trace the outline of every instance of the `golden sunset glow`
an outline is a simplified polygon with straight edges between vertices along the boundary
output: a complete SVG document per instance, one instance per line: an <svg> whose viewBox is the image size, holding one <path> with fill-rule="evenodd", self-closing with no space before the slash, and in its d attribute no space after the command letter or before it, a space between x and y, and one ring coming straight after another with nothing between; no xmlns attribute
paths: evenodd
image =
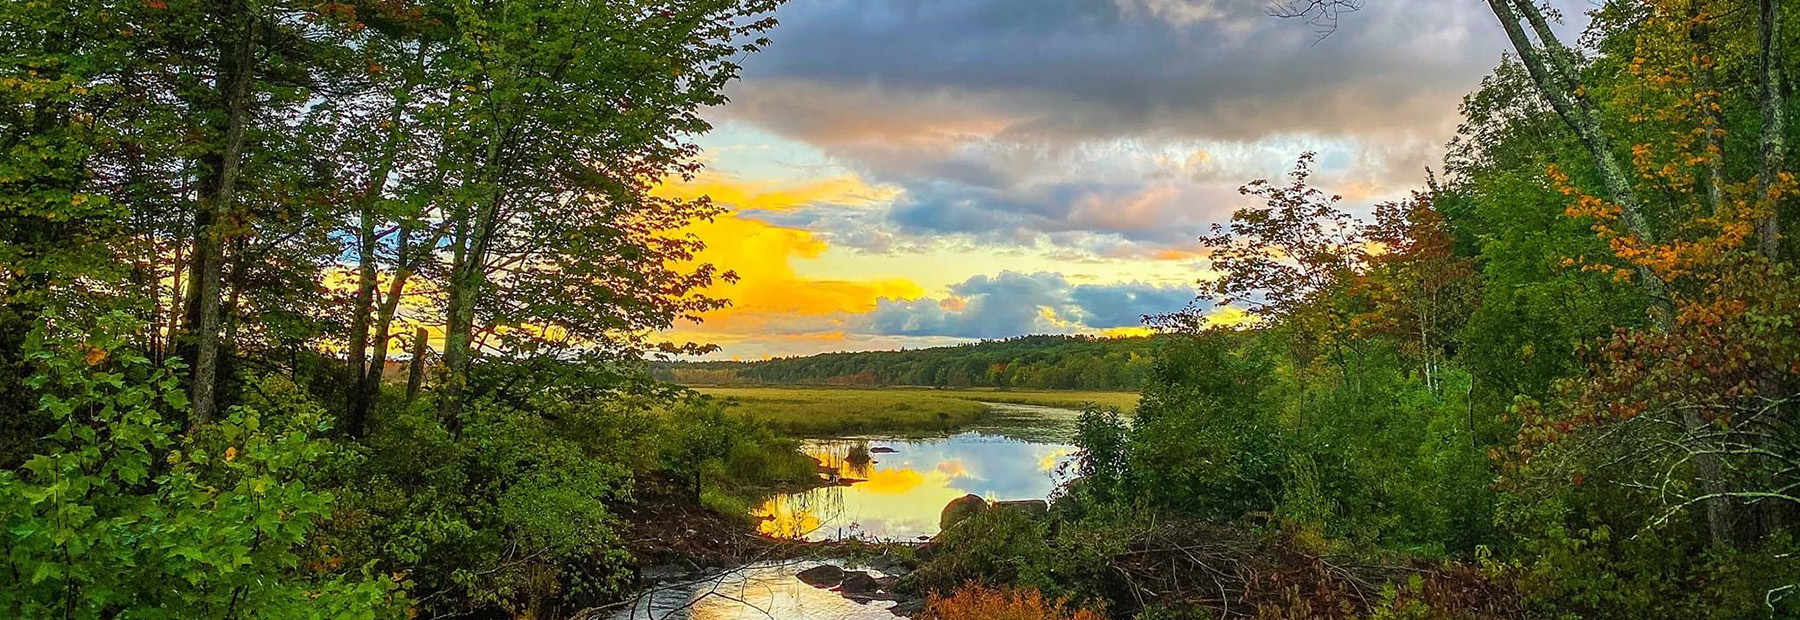
<svg viewBox="0 0 1800 620"><path fill-rule="evenodd" d="M871 186L857 176L846 175L814 180L741 180L715 170L706 170L692 180L671 182L658 186L654 193L660 196L690 200L706 196L716 203L742 210L762 210L777 211L818 204L854 207L880 204L894 199L902 190L891 186Z"/></svg>
<svg viewBox="0 0 1800 620"><path fill-rule="evenodd" d="M902 279L856 281L811 279L797 274L794 263L815 259L828 247L812 233L727 214L709 222L698 222L688 229L709 243L696 260L729 267L740 278L734 283L718 282L707 293L729 299L731 306L704 314L702 324L688 326L689 331L724 338L740 334L777 335L788 338L834 341L844 337L836 316L871 311L879 298L911 299L924 295L921 287Z"/></svg>

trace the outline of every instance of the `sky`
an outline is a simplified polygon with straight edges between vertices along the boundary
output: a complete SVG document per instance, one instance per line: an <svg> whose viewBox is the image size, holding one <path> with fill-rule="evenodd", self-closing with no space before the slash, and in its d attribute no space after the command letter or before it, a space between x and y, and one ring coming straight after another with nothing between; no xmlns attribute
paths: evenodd
<svg viewBox="0 0 1800 620"><path fill-rule="evenodd" d="M692 181L662 188L673 196L707 195L733 211L690 230L710 245L699 258L736 272L741 280L708 290L734 304L674 328L672 337L719 344L715 358L752 359L833 351L913 348L1042 333L1113 335L1143 333L1141 315L1177 311L1194 301L1194 282L1213 276L1195 238L1248 202L1237 190L1245 182L1283 175L1303 151L1318 152L1315 181L1357 213L1421 187L1456 128L1458 104L1500 60L1508 43L1486 4L1475 0L1370 0L1322 41L1313 24L1269 17L1269 0L792 0L777 11L771 46L746 58L743 78L728 88L729 103L705 112L715 130L699 138L706 170ZM1582 0L1552 3L1576 19L1587 6Z"/></svg>

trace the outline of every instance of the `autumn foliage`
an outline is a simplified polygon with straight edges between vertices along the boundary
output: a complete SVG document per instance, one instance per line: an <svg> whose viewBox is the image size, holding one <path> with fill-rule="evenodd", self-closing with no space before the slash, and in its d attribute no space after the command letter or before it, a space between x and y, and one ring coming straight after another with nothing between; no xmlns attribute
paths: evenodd
<svg viewBox="0 0 1800 620"><path fill-rule="evenodd" d="M1036 589L1006 589L992 588L977 584L970 584L950 595L931 598L926 609L926 617L935 620L1105 620L1104 616L1092 610L1071 607L1066 601L1048 599Z"/></svg>

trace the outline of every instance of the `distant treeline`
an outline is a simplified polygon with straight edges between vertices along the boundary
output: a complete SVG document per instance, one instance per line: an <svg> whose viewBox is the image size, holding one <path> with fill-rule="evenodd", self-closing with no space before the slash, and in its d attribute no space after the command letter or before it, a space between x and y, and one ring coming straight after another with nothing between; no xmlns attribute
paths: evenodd
<svg viewBox="0 0 1800 620"><path fill-rule="evenodd" d="M1155 337L1106 338L1087 336L1036 335L953 346L910 350L833 353L747 362L733 361L668 362L656 365L655 371L659 378L683 383L718 384L777 384L892 385L945 387L997 387L1051 389L1137 390L1144 384L1151 371L1151 355Z"/></svg>

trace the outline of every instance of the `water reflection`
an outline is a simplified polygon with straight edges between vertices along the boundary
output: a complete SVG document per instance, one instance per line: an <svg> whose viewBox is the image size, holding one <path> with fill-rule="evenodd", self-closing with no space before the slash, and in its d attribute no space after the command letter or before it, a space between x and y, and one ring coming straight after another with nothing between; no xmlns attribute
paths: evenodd
<svg viewBox="0 0 1800 620"><path fill-rule="evenodd" d="M794 573L822 563L809 561L756 564L712 579L680 582L651 591L636 601L633 607L613 614L612 620L893 620L898 618L886 610L893 603L881 602L857 603L845 598L836 592L804 584L794 577Z"/></svg>
<svg viewBox="0 0 1800 620"><path fill-rule="evenodd" d="M873 439L813 442L808 450L838 477L861 482L771 498L756 513L766 517L761 530L771 535L818 540L853 536L900 540L936 533L939 512L950 499L971 493L994 499L1043 499L1054 489L1057 466L1069 458L1073 448L1066 444L1078 412L1045 407L991 404L1000 413L975 431L937 440L895 440ZM897 620L884 603L858 604L830 591L803 584L793 574L817 562L756 564L701 583L673 579L675 584L654 591L614 615L614 619L797 620Z"/></svg>
<svg viewBox="0 0 1800 620"><path fill-rule="evenodd" d="M1026 440L984 432L971 432L940 439L922 440L895 440L883 439L820 441L807 446L809 453L835 470L839 477L860 482L771 497L755 513L764 519L760 529L768 535L818 540L854 537L885 540L903 540L936 534L940 509L952 499L971 493L993 500L1045 499L1055 487L1057 465L1068 459L1074 448L1064 443Z"/></svg>

